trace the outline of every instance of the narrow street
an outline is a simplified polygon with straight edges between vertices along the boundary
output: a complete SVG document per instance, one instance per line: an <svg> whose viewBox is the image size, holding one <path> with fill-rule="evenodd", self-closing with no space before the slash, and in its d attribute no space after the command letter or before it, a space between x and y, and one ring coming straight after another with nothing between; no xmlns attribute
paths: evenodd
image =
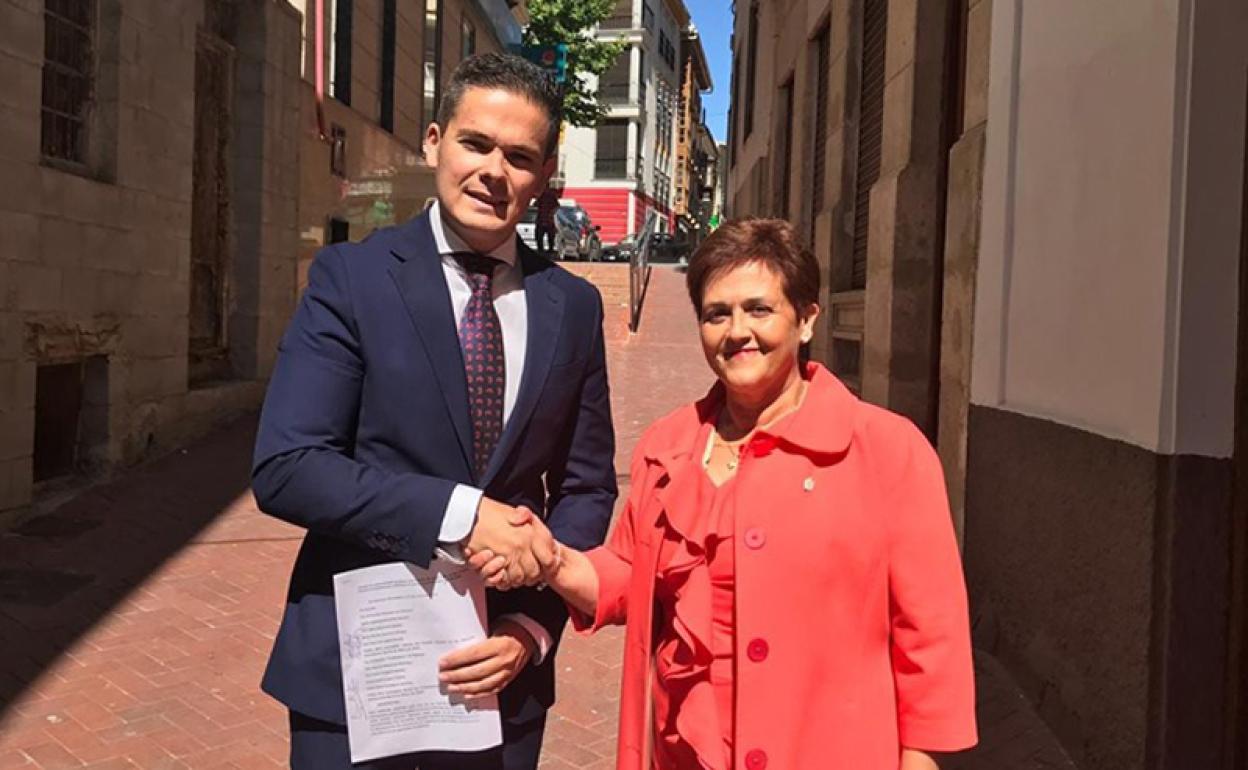
<svg viewBox="0 0 1248 770"><path fill-rule="evenodd" d="M254 420L245 419L189 447L125 474L0 538L0 770L73 768L252 769L285 767L287 757L285 711L257 689L275 629L300 531L258 513L247 486ZM626 493L628 458L641 431L656 417L701 394L711 381L700 353L681 273L656 267L639 334L627 333L627 271L623 266L593 265L580 270L599 285L606 299L609 360L618 441L617 466ZM612 768L622 633L613 629L590 639L567 635L559 659L559 702L550 721L542 764L544 770ZM1073 768L994 661L980 660L981 748L944 763L946 770Z"/></svg>

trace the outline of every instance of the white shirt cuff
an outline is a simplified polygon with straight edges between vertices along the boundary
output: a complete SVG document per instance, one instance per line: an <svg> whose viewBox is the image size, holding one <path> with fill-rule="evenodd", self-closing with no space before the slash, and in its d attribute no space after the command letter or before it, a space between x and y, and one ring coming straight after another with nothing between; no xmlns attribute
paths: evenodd
<svg viewBox="0 0 1248 770"><path fill-rule="evenodd" d="M553 642L549 633L546 628L528 616L522 613L509 613L498 616L498 620L509 620L518 624L526 630L534 640L537 646L537 650L530 662L533 665L539 665L543 662L550 650Z"/></svg>
<svg viewBox="0 0 1248 770"><path fill-rule="evenodd" d="M465 562L460 543L469 536L476 521L476 515L483 491L474 487L460 484L455 487L447 504L438 538L439 544L434 550L437 557L459 564Z"/></svg>

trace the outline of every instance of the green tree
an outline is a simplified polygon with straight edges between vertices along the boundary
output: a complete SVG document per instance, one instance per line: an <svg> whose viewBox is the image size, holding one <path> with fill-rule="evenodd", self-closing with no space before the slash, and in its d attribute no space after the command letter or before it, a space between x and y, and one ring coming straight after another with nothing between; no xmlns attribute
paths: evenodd
<svg viewBox="0 0 1248 770"><path fill-rule="evenodd" d="M527 7L531 20L524 32L523 44L534 46L549 46L563 43L567 45L567 79L565 84L564 111L565 120L574 126L593 127L606 115L607 109L599 100L588 84L587 75L598 76L605 72L627 48L627 42L603 42L596 39L596 26L609 15L616 4L616 0L529 0Z"/></svg>

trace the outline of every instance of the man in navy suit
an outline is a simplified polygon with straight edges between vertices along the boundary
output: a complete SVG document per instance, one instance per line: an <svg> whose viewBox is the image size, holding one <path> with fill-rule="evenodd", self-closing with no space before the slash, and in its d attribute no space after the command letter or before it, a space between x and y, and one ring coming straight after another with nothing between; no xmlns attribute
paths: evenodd
<svg viewBox="0 0 1248 770"><path fill-rule="evenodd" d="M594 287L532 252L515 235L516 223L555 170L560 96L542 70L516 57L487 53L464 61L453 75L425 143L426 160L434 169L438 200L426 213L401 226L379 230L360 244L336 244L321 250L310 269L306 291L283 341L260 421L253 468L253 489L261 510L307 529L292 575L283 622L261 686L290 709L292 767L301 770L365 767L380 770L529 770L537 766L547 709L554 701L554 652L567 616L559 597L534 585L558 557L553 538L581 551L603 542L617 492L600 297ZM403 560L427 568L431 560L487 551L506 560L509 583L534 587L505 593L487 591L488 639L443 660L444 675L467 695L499 694L504 744L488 752L412 754L354 766L349 761L332 584L334 574L374 564Z"/></svg>

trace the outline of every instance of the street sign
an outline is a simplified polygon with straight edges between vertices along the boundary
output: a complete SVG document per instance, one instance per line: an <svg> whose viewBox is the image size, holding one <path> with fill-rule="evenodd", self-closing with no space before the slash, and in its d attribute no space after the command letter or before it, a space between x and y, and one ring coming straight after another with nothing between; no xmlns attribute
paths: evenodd
<svg viewBox="0 0 1248 770"><path fill-rule="evenodd" d="M557 83L564 83L566 79L567 67L567 52L568 48L566 44L561 43L556 45L538 46L521 46L520 55L537 65L553 73Z"/></svg>

